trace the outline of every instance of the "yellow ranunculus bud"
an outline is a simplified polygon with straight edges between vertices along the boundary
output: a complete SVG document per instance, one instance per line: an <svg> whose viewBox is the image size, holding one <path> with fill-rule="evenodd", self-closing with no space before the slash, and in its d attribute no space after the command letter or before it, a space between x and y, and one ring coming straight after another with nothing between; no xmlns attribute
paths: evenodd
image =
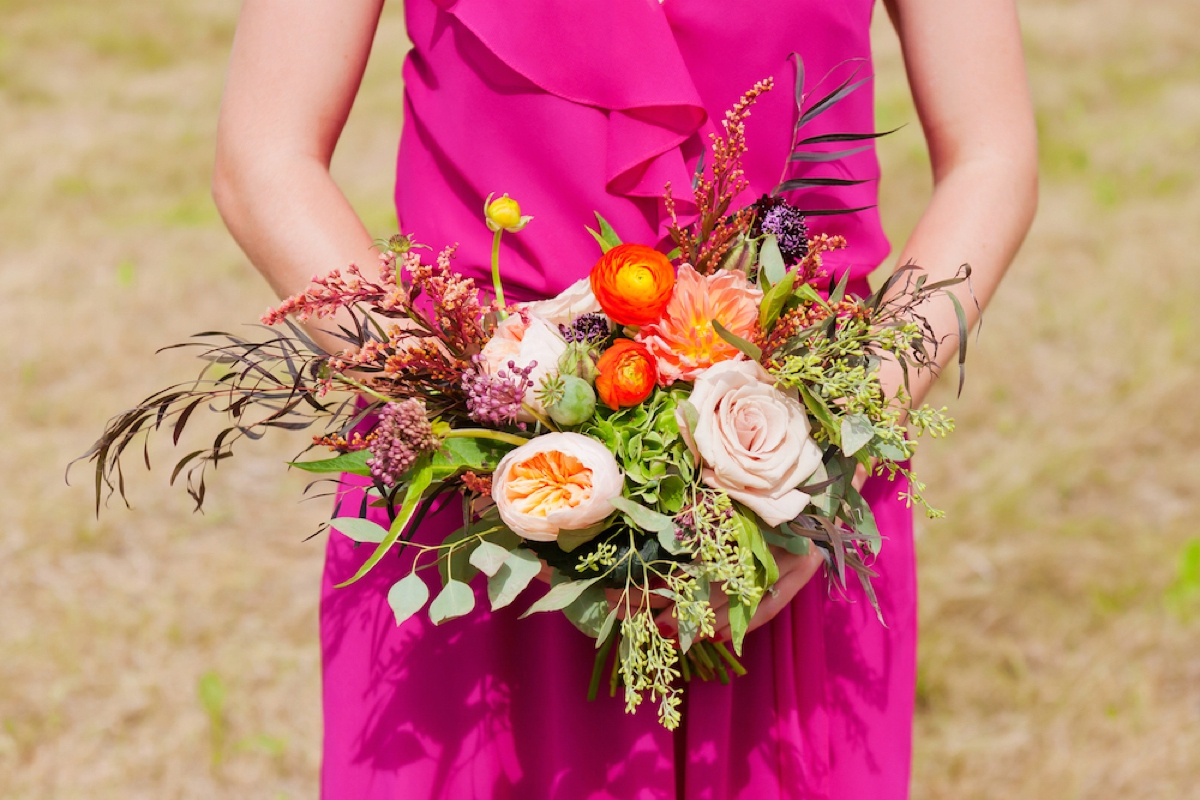
<svg viewBox="0 0 1200 800"><path fill-rule="evenodd" d="M494 200L490 194L485 202L485 217L488 228L494 232L502 230L509 232L518 232L533 218L529 216L522 216L518 202L506 194Z"/></svg>

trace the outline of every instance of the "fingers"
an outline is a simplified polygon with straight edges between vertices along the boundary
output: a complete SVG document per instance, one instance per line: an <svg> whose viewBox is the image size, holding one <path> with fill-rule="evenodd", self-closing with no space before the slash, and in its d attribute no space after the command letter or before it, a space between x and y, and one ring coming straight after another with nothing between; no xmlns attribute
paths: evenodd
<svg viewBox="0 0 1200 800"><path fill-rule="evenodd" d="M781 576L776 584L765 592L746 631L754 630L774 618L812 578L823 563L821 555L815 551L803 556L778 551L774 552ZM717 612L716 631L713 639L717 641L730 641L732 634L728 616L728 603L726 599L726 604Z"/></svg>
<svg viewBox="0 0 1200 800"><path fill-rule="evenodd" d="M632 612L636 612L644 607L669 609L673 604L669 599L657 594L651 593L647 596L641 588L633 587L628 590L628 604L625 599L626 592L616 589L606 589L605 592L610 611L615 608L619 609L617 617L621 620L625 618L627 609Z"/></svg>

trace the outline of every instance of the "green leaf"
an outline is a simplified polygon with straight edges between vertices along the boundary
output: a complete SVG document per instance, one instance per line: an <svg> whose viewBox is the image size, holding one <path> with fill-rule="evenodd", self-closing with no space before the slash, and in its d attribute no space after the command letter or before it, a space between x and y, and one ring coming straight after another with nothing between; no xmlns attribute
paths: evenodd
<svg viewBox="0 0 1200 800"><path fill-rule="evenodd" d="M611 504L617 509L626 515L635 526L645 531L652 532L660 532L666 530L674 532L675 524L672 518L622 497L615 497L610 500Z"/></svg>
<svg viewBox="0 0 1200 800"><path fill-rule="evenodd" d="M563 609L572 603L582 595L584 591L594 584L600 578L592 578L585 580L575 580L564 582L552 587L549 592L533 604L520 618L524 618L532 614Z"/></svg>
<svg viewBox="0 0 1200 800"><path fill-rule="evenodd" d="M762 531L763 536L767 543L784 549L794 555L807 555L810 551L811 544L808 538L789 532L780 532L772 529Z"/></svg>
<svg viewBox="0 0 1200 800"><path fill-rule="evenodd" d="M429 456L427 454L420 457L409 471L413 476L405 495L402 505L386 537L358 570L352 578L339 584L334 588L341 588L357 581L376 565L401 536L419 505L424 492L430 485L433 472Z"/></svg>
<svg viewBox="0 0 1200 800"><path fill-rule="evenodd" d="M472 551L468 562L490 578L500 569L510 556L510 551L492 542L484 540Z"/></svg>
<svg viewBox="0 0 1200 800"><path fill-rule="evenodd" d="M344 453L332 458L317 461L299 462L288 462L289 465L312 473L337 473L344 472L364 476L370 476L370 471L366 464L371 455L369 450L364 449L352 452Z"/></svg>
<svg viewBox="0 0 1200 800"><path fill-rule="evenodd" d="M615 623L619 609L618 607L614 607L609 612L602 624L596 638L596 648L599 649L608 638Z"/></svg>
<svg viewBox="0 0 1200 800"><path fill-rule="evenodd" d="M860 492L851 485L847 488L845 499L851 510L855 532L862 537L874 553L878 554L882 539L872 510L867 502Z"/></svg>
<svg viewBox="0 0 1200 800"><path fill-rule="evenodd" d="M869 418L862 414L855 414L842 417L840 429L842 453L847 456L852 456L871 441L875 435L875 431Z"/></svg>
<svg viewBox="0 0 1200 800"><path fill-rule="evenodd" d="M478 573L478 569L469 561L474 551L481 543L479 539L472 538L477 531L465 526L452 532L441 543L445 550L439 551L438 569L444 586L454 579L469 583ZM449 551L449 545L455 545L470 538L468 542Z"/></svg>
<svg viewBox="0 0 1200 800"><path fill-rule="evenodd" d="M536 554L526 548L518 548L511 551L510 556L495 574L488 581L488 593L492 611L508 606L520 594L539 573L542 565Z"/></svg>
<svg viewBox="0 0 1200 800"><path fill-rule="evenodd" d="M401 624L423 608L430 595L428 587L418 574L412 573L394 584L388 592L387 600L394 613L397 625Z"/></svg>
<svg viewBox="0 0 1200 800"><path fill-rule="evenodd" d="M342 517L331 520L330 526L354 541L362 543L380 543L388 536L389 530L372 521L356 517Z"/></svg>
<svg viewBox="0 0 1200 800"><path fill-rule="evenodd" d="M506 453L514 449L514 445L489 439L474 437L455 437L444 440L440 449L433 454L434 480L444 480L464 470L492 472Z"/></svg>
<svg viewBox="0 0 1200 800"><path fill-rule="evenodd" d="M714 329L720 337L756 362L760 361L762 357L762 352L759 347L737 335L732 333L725 328L719 321L714 319L711 323Z"/></svg>
<svg viewBox="0 0 1200 800"><path fill-rule="evenodd" d="M681 555L691 552L688 548L678 540L675 527L673 525L671 529L665 529L657 531L657 538L660 545L669 553L673 555Z"/></svg>
<svg viewBox="0 0 1200 800"><path fill-rule="evenodd" d="M468 584L452 579L442 590L430 606L429 611L430 619L435 625L439 625L443 622L463 616L471 612L475 604L475 594Z"/></svg>
<svg viewBox="0 0 1200 800"><path fill-rule="evenodd" d="M582 545L592 540L610 526L610 521L606 519L582 529L572 530L560 530L556 542L559 548L565 552L570 553Z"/></svg>
<svg viewBox="0 0 1200 800"><path fill-rule="evenodd" d="M829 307L826 301L816 290L811 284L803 283L795 288L794 294L799 300L815 303L825 308Z"/></svg>
<svg viewBox="0 0 1200 800"><path fill-rule="evenodd" d="M797 273L792 272L785 275L767 291L760 306L760 327L765 331L776 321L783 309L785 304L792 294Z"/></svg>
<svg viewBox="0 0 1200 800"><path fill-rule="evenodd" d="M748 605L744 604L736 594L731 594L729 598L728 615L731 631L732 644L735 652L738 656L742 656L742 645L750 622L754 612Z"/></svg>
<svg viewBox="0 0 1200 800"><path fill-rule="evenodd" d="M839 303L844 299L850 273L850 270L845 270L830 295L828 301L830 305L835 305Z"/></svg>
<svg viewBox="0 0 1200 800"><path fill-rule="evenodd" d="M771 586L778 580L779 576L778 566L768 546L756 517L741 506L737 506L735 512L735 521L738 527L736 534L739 544L751 551L762 568L762 583L764 587Z"/></svg>
<svg viewBox="0 0 1200 800"><path fill-rule="evenodd" d="M592 236L600 246L603 253L607 253L614 245L609 244L600 233L585 225L585 228Z"/></svg>
<svg viewBox="0 0 1200 800"><path fill-rule="evenodd" d="M911 454L891 443L884 443L873 446L875 453L880 457L887 460L895 462L901 462L906 460L911 457Z"/></svg>
<svg viewBox="0 0 1200 800"><path fill-rule="evenodd" d="M773 286L783 279L786 272L786 266L775 235L769 233L764 239L760 249L758 262L760 267L760 274L769 286Z"/></svg>
<svg viewBox="0 0 1200 800"><path fill-rule="evenodd" d="M698 421L698 411L694 405L688 400L682 400L678 402L677 407L682 413L684 421L689 433L694 434Z"/></svg>
<svg viewBox="0 0 1200 800"><path fill-rule="evenodd" d="M599 585L592 585L587 588L577 599L563 609L564 615L582 632L591 638L598 638L607 616L610 612L605 592Z"/></svg>
<svg viewBox="0 0 1200 800"><path fill-rule="evenodd" d="M822 399L815 395L807 386L801 385L798 388L801 396L806 406L812 414L825 429L830 438L836 445L840 441L840 427L836 425L831 411Z"/></svg>

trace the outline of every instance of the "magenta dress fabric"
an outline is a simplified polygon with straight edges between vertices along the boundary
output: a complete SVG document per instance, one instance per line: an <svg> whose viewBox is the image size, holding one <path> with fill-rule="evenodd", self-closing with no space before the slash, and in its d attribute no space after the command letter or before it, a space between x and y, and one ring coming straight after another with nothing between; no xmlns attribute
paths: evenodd
<svg viewBox="0 0 1200 800"><path fill-rule="evenodd" d="M517 620L531 598L493 615L483 590L472 614L434 628L422 614L397 627L384 597L389 586L409 571L408 557L388 557L358 584L335 590L371 552L339 534L330 534L321 608L325 727L322 796L328 800L897 800L907 798L915 670L916 598L911 513L896 496L903 487L875 477L864 488L885 538L875 581L887 626L880 624L857 586L842 596L817 577L771 623L747 636L744 658L749 674L725 686L694 681L687 687L684 723L674 735L659 726L652 707L626 716L620 698L585 701L594 652L591 642L558 613ZM480 218L487 194L509 192L535 220L522 233L503 237L505 289L514 300L550 297L587 273L599 252L584 227L600 211L627 242L665 243L664 183L670 182L686 214L695 162L726 110L758 80L773 75L777 87L757 104L748 123L747 203L779 183L795 123L793 51L803 55L810 93L852 74L871 75L868 33L873 0L433 0L405 0L412 47L405 69L405 127L398 158L396 202L402 230L435 247L459 242L457 268L487 284L490 237ZM890 250L875 211L810 219L814 231L845 234L851 246L826 261L838 272L849 270L857 291ZM787 173L871 179L861 186L799 193L794 199L807 208L854 208L875 203L878 162L870 149L835 164L793 164ZM874 129L869 85L811 123L806 135ZM453 503L426 518L417 539L437 543L461 524L461 509ZM359 514L362 496L348 477L337 515Z"/></svg>

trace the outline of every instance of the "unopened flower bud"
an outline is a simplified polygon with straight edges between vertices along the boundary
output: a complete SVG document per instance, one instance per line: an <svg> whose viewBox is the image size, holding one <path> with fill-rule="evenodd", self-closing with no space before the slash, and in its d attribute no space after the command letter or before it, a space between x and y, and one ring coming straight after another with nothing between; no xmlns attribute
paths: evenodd
<svg viewBox="0 0 1200 800"><path fill-rule="evenodd" d="M518 202L506 193L502 197L492 200L492 194L488 196L484 206L486 224L491 231L496 232L502 230L509 232L517 232L524 228L532 218L531 216L522 216Z"/></svg>
<svg viewBox="0 0 1200 800"><path fill-rule="evenodd" d="M598 372L596 366L599 356L594 347L587 342L582 341L569 344L559 359L558 366L561 375L578 377L589 383L593 383Z"/></svg>

